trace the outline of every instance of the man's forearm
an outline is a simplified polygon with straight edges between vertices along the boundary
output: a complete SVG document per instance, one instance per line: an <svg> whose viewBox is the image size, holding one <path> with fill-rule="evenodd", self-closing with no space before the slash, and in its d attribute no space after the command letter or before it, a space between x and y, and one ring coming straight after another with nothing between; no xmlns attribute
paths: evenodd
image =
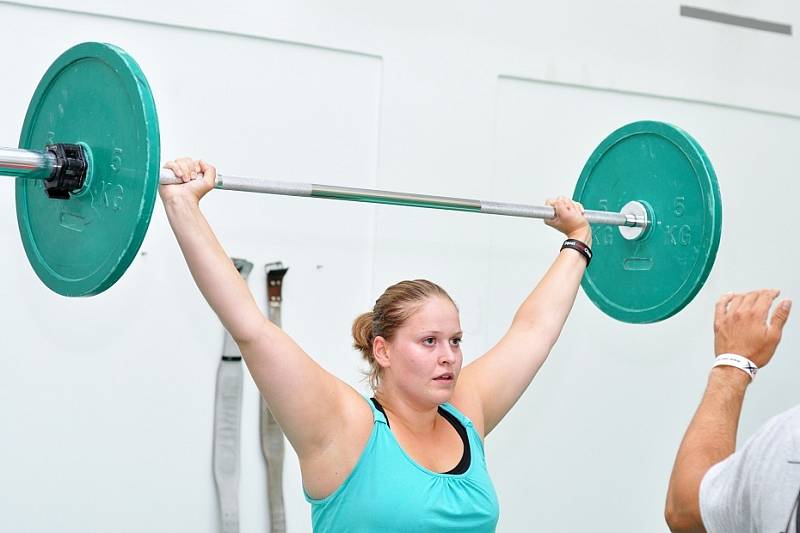
<svg viewBox="0 0 800 533"><path fill-rule="evenodd" d="M699 500L699 488L704 475L711 467L729 456L735 451L737 430L746 388L750 381L749 377L739 369L727 366L712 368L702 401L687 430L678 452L670 481L667 498L666 515L667 521L672 531L691 532L705 531L700 515Z"/></svg>

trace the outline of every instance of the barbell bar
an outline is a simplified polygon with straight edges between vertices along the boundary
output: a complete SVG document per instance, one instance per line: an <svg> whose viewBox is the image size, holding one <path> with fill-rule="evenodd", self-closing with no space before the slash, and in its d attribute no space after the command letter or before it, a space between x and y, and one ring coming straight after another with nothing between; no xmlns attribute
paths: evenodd
<svg viewBox="0 0 800 533"><path fill-rule="evenodd" d="M178 183L171 171L160 168L160 141L155 104L146 78L134 58L112 44L82 43L66 51L47 70L32 97L17 148L0 148L0 175L16 177L17 219L25 251L35 272L49 288L64 296L90 296L108 289L120 278L137 254L149 224L159 184ZM714 169L698 142L680 128L658 121L640 121L623 126L607 136L590 157L579 178L573 197L584 205L601 209L585 211L588 221L594 225L595 257L582 282L585 292L598 307L612 317L627 322L651 322L665 319L686 306L700 289L712 268L721 235L721 200ZM552 220L554 208L460 198L220 175L215 186L219 189L376 203Z"/></svg>
<svg viewBox="0 0 800 533"><path fill-rule="evenodd" d="M243 177L218 174L215 185L216 189L290 196L328 199L449 210L550 220L556 216L553 207L498 202L401 192L308 183L285 182L253 177ZM62 166L54 152L29 150L0 147L0 175L29 179L51 180ZM636 201L629 203L620 213L586 210L585 215L589 223L622 226L639 229L623 236L629 239L638 238L646 231L648 220L646 208ZM159 176L159 185L181 184L180 180L168 169L161 169ZM80 193L85 176L80 186L66 193Z"/></svg>

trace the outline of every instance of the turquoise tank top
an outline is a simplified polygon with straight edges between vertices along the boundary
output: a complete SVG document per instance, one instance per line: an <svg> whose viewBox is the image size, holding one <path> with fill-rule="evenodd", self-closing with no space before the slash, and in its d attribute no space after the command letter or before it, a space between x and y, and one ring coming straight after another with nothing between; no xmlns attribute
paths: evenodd
<svg viewBox="0 0 800 533"><path fill-rule="evenodd" d="M305 494L306 500L311 504L313 529L315 533L347 532L352 533L389 533L393 532L436 533L456 531L464 533L486 533L495 531L499 513L498 501L487 470L482 440L469 419L447 402L440 406L454 416L466 429L471 455L469 466L463 474L444 474L431 471L419 465L404 452L396 440L383 414L368 400L374 419L371 435L354 469L340 487L324 499L314 499Z"/></svg>

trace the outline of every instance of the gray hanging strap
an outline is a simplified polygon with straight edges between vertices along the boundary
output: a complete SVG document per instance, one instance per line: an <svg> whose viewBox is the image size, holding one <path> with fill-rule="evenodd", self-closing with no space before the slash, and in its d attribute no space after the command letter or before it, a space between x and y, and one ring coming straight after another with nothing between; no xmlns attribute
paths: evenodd
<svg viewBox="0 0 800 533"><path fill-rule="evenodd" d="M217 374L214 422L213 467L221 517L222 533L239 533L239 497L241 422L243 375L241 360L241 352L230 334L225 331L223 351ZM254 265L246 260L233 258L233 262L240 274L246 280Z"/></svg>
<svg viewBox="0 0 800 533"><path fill-rule="evenodd" d="M260 421L261 448L267 466L268 500L270 519L270 533L284 533L286 529L282 479L284 452L284 436L282 430L276 421L263 398L261 396ZM284 268L281 262L266 264L267 290L268 300L267 305L269 321L281 328L282 281L289 268Z"/></svg>

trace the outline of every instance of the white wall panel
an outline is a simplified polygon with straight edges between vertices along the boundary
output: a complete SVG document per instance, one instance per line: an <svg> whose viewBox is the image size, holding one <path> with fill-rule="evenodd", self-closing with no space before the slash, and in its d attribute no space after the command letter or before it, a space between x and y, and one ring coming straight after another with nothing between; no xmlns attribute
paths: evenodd
<svg viewBox="0 0 800 533"><path fill-rule="evenodd" d="M11 531L214 531L217 527L210 463L215 374L222 343L222 328L193 285L159 203L140 254L119 284L96 298L75 300L59 297L46 290L30 270L17 236L12 180L2 180L2 243L6 246L1 267L6 363L0 373L0 416L7 431L0 447L4 485L0 492L0 529ZM229 174L262 176L291 181L315 180L364 187L375 186L381 78L380 57L273 40L0 6L0 18L29 29L22 48L19 36L4 31L0 38L9 71L19 73L5 91L0 135L6 145L15 145L30 95L50 62L65 48L84 39L114 42L134 55L149 79L160 115L163 157L168 158L187 154L205 157ZM341 204L213 191L202 205L228 252L256 263L251 285L262 307L265 302L263 263L281 259L288 267L284 324L300 343L338 375L355 383L360 378L347 334L351 319L369 303L374 207L361 205L343 209ZM258 445L258 394L248 377L244 417L242 495L242 526L245 531L265 530L265 475ZM310 517L302 493L296 456L287 454L286 489L289 528L310 530Z"/></svg>
<svg viewBox="0 0 800 533"><path fill-rule="evenodd" d="M667 483L679 441L698 403L713 356L711 327L714 301L724 292L780 287L790 299L800 293L800 285L790 267L800 258L797 248L787 245L783 228L792 225L793 209L779 198L800 194L796 178L794 146L800 135L800 118L777 116L731 108L501 76L498 81L496 168L492 196L534 200L571 192L587 158L604 137L619 126L637 120L659 120L673 123L692 133L708 153L720 182L724 212L722 239L714 269L701 293L680 313L667 321L650 325L625 325L604 315L582 293L555 350L526 396L486 443L504 508L502 530L512 531L527 520L541 531L665 531L662 515ZM557 237L531 239L529 228L515 220L499 220L493 224L490 276L496 309L490 311L489 337L498 337L507 325L511 310L557 250ZM790 324L778 354L750 391L740 433L742 442L771 415L792 406L798 399L789 392L800 365L791 355L798 350L798 333ZM509 448L516 451L513 468L508 459Z"/></svg>

